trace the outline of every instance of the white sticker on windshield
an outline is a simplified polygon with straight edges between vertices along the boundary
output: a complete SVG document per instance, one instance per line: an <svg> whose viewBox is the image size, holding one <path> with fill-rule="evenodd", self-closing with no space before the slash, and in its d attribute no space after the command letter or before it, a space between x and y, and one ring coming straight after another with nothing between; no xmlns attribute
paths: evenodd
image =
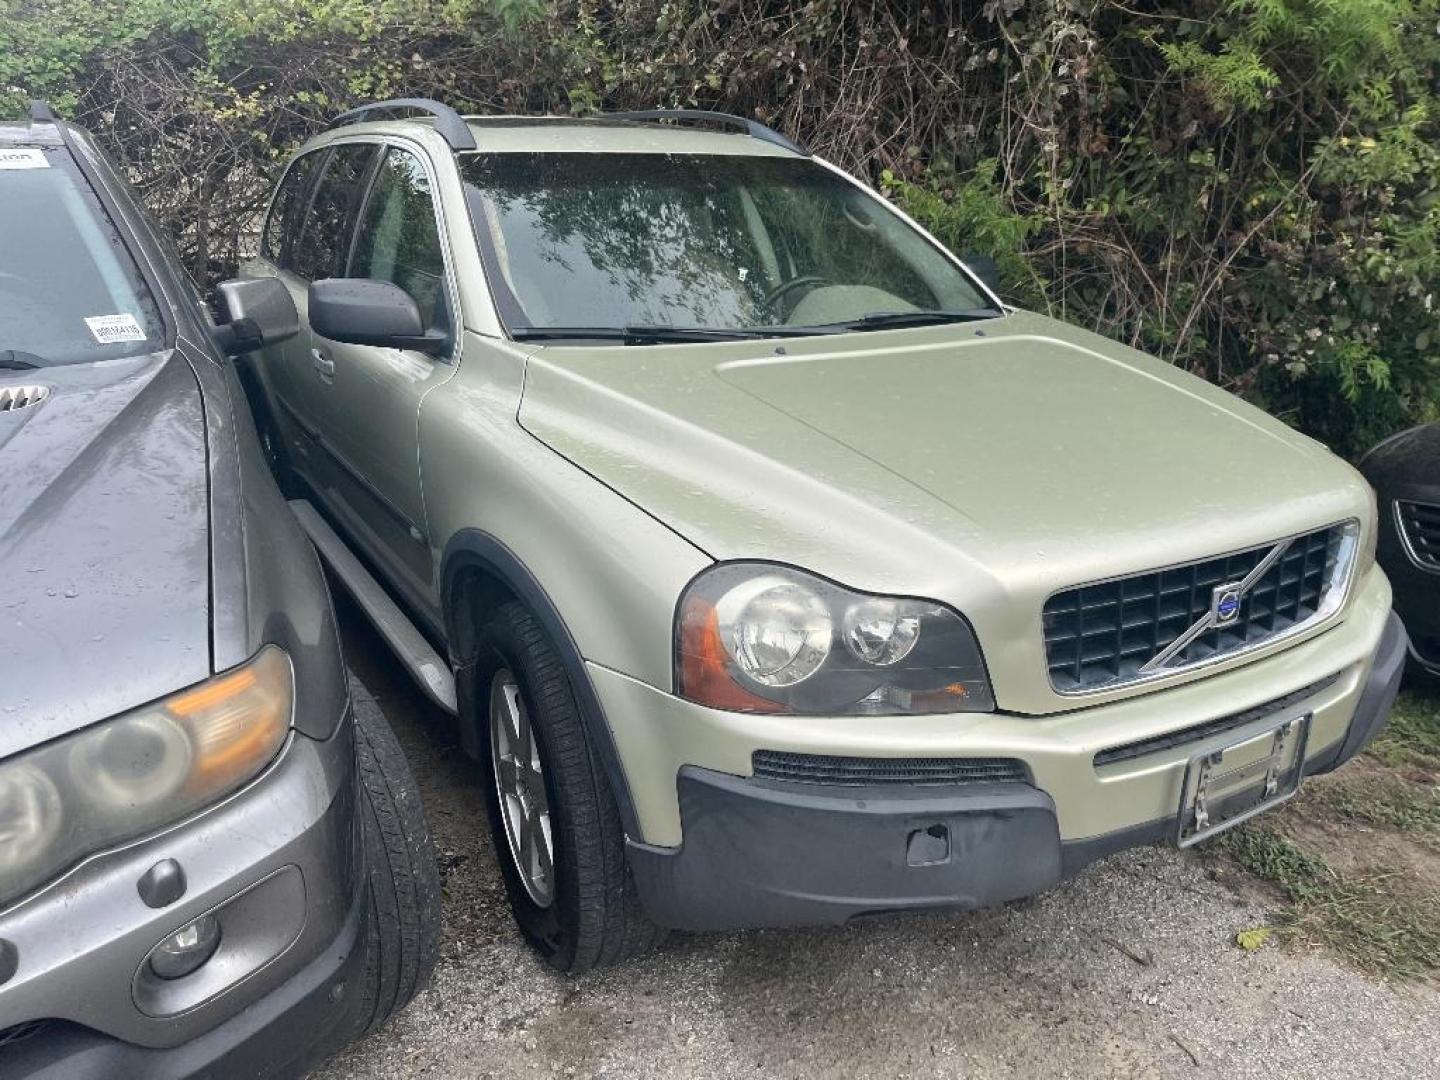
<svg viewBox="0 0 1440 1080"><path fill-rule="evenodd" d="M31 148L0 148L0 170L11 170L45 168L49 168L49 162L43 150Z"/></svg>
<svg viewBox="0 0 1440 1080"><path fill-rule="evenodd" d="M133 315L126 313L120 314L86 317L85 321L96 341L101 344L146 341L145 332Z"/></svg>

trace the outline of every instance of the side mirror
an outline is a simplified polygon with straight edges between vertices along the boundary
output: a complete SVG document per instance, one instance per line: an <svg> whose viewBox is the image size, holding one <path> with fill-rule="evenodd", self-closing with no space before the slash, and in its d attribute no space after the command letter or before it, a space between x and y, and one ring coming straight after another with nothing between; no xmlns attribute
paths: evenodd
<svg viewBox="0 0 1440 1080"><path fill-rule="evenodd" d="M337 342L439 353L445 350L449 339L443 334L427 332L417 305L411 296L398 286L390 282L355 278L332 278L313 281L308 290L308 315L311 328L318 335Z"/></svg>
<svg viewBox="0 0 1440 1080"><path fill-rule="evenodd" d="M289 292L278 278L264 277L255 279L226 281L216 287L216 300L222 322L212 330L212 336L218 346L229 356L235 356L281 342L299 333L301 327L299 315Z"/></svg>
<svg viewBox="0 0 1440 1080"><path fill-rule="evenodd" d="M975 254L965 254L961 260L969 271L982 282L985 286L998 295L1002 294L1001 278L996 260L991 256Z"/></svg>

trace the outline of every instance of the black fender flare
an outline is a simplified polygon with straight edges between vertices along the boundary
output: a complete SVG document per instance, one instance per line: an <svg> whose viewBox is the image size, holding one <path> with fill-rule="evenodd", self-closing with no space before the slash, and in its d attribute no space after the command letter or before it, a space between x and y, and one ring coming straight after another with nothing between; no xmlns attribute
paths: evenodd
<svg viewBox="0 0 1440 1080"><path fill-rule="evenodd" d="M471 756L477 756L479 732L474 722L474 681L465 677L475 666L476 635L464 620L466 616L454 596L466 570L479 570L501 583L540 620L561 658L577 702L589 738L610 783L627 837L638 840L642 837L627 779L614 738L578 647L553 601L535 576L516 553L495 536L478 529L462 529L448 540L441 560L440 599L452 664L456 674L462 745Z"/></svg>

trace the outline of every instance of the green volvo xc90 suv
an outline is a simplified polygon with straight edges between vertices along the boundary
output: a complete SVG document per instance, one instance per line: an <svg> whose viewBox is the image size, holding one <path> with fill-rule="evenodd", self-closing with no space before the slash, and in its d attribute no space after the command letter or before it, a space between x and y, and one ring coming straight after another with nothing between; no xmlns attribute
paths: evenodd
<svg viewBox="0 0 1440 1080"><path fill-rule="evenodd" d="M558 969L578 970L632 953L667 928L712 929L831 922L878 911L983 905L1042 891L1102 854L1159 839L1186 845L1291 796L1303 778L1351 758L1385 721L1407 647L1375 558L1376 504L1363 479L1320 445L1197 377L1073 326L1004 306L987 285L875 192L753 121L688 111L574 118L462 117L435 102L407 100L358 109L300 150L277 187L251 274L279 277L307 317L309 332L252 358L245 370L273 462L322 552L433 698L452 711L486 788L495 840L520 927Z"/></svg>

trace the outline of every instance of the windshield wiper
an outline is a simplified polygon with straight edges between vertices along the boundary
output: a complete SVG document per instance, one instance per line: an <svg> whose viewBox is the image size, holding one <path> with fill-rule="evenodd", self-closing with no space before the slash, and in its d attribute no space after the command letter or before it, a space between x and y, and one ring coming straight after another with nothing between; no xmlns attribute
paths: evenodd
<svg viewBox="0 0 1440 1080"><path fill-rule="evenodd" d="M511 336L516 340L578 340L591 339L622 342L636 345L666 343L716 342L761 339L775 337L810 336L823 331L808 327L711 328L640 324L634 324L621 327L519 327L512 329Z"/></svg>
<svg viewBox="0 0 1440 1080"><path fill-rule="evenodd" d="M826 324L826 328L842 328L848 330L861 330L887 328L897 328L977 321L995 318L1002 314L999 310L987 307L968 309L920 309L907 311L877 312L866 314L856 319L832 324Z"/></svg>
<svg viewBox="0 0 1440 1080"><path fill-rule="evenodd" d="M35 354L21 350L11 349L0 350L0 369L11 370L35 370L43 364L43 358Z"/></svg>

